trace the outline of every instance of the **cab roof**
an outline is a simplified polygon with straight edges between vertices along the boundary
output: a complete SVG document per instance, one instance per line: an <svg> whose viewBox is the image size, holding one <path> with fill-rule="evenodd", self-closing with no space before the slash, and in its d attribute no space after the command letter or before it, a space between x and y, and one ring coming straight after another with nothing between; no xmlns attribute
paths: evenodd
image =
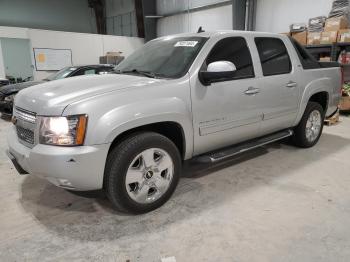
<svg viewBox="0 0 350 262"><path fill-rule="evenodd" d="M165 36L158 38L158 39L182 37L196 37L196 36L209 38L218 36L227 35L236 35L238 34L243 36L248 35L252 36L250 35L257 36L262 35L267 36L265 35L276 36L281 36L281 34L280 34L265 32L249 31L233 30L220 30L216 31L212 31L197 33L186 33L176 34Z"/></svg>

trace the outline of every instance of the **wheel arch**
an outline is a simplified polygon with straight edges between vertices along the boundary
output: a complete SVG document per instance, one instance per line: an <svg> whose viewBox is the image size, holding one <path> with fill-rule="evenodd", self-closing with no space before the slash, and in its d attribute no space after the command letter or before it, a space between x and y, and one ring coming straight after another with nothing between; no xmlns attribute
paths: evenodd
<svg viewBox="0 0 350 262"><path fill-rule="evenodd" d="M308 102L315 102L321 105L323 109L324 113L326 113L328 108L329 98L329 93L326 91L322 91L314 94L309 98Z"/></svg>
<svg viewBox="0 0 350 262"><path fill-rule="evenodd" d="M328 109L330 94L329 86L331 86L330 80L327 78L324 79L319 79L312 82L306 87L301 97L301 100L298 114L294 123L294 126L298 125L306 109L307 104L311 101L316 102L320 104L324 110L325 115Z"/></svg>
<svg viewBox="0 0 350 262"><path fill-rule="evenodd" d="M118 133L113 139L111 143L109 151L110 151L122 141L128 137L137 133L144 132L154 132L163 135L171 140L175 145L178 149L183 160L186 158L187 150L186 136L183 128L180 123L173 121L163 121L161 122L157 122L136 126L132 128L127 129L122 132Z"/></svg>

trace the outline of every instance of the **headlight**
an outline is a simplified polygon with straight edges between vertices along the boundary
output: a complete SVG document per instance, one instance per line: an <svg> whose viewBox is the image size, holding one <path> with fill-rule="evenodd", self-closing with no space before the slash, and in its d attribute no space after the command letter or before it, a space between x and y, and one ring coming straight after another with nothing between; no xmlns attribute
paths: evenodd
<svg viewBox="0 0 350 262"><path fill-rule="evenodd" d="M41 117L40 127L39 134L39 142L42 144L52 145L67 146L76 146L83 145L87 126L87 115L75 115L77 116L59 117Z"/></svg>
<svg viewBox="0 0 350 262"><path fill-rule="evenodd" d="M8 95L10 96L6 96L4 99L4 101L9 102L13 102L14 100L15 95Z"/></svg>

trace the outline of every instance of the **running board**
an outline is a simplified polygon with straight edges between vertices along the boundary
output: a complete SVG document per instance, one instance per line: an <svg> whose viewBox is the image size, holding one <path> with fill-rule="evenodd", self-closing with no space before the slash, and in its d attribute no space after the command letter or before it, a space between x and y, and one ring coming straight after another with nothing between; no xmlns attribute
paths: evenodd
<svg viewBox="0 0 350 262"><path fill-rule="evenodd" d="M204 155L202 155L196 158L198 162L209 162L213 163L224 160L231 157L248 151L257 148L283 139L289 137L293 135L293 130L285 130L266 136L262 137L239 144L232 147L227 148L220 150Z"/></svg>

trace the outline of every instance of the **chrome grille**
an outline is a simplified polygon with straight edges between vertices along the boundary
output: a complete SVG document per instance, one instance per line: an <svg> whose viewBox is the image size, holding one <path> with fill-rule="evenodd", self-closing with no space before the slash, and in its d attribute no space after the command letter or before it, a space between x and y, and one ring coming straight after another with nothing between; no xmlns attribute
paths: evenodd
<svg viewBox="0 0 350 262"><path fill-rule="evenodd" d="M34 132L31 130L24 128L20 126L16 126L16 129L18 138L30 144L34 144Z"/></svg>
<svg viewBox="0 0 350 262"><path fill-rule="evenodd" d="M25 145L29 147L33 147L35 143L35 133L34 131L36 127L36 113L17 107L15 107L14 114L17 120L16 123L16 130L19 141L20 142Z"/></svg>
<svg viewBox="0 0 350 262"><path fill-rule="evenodd" d="M31 123L35 124L36 120L36 114L32 112L16 107L16 116L17 118L25 121Z"/></svg>

